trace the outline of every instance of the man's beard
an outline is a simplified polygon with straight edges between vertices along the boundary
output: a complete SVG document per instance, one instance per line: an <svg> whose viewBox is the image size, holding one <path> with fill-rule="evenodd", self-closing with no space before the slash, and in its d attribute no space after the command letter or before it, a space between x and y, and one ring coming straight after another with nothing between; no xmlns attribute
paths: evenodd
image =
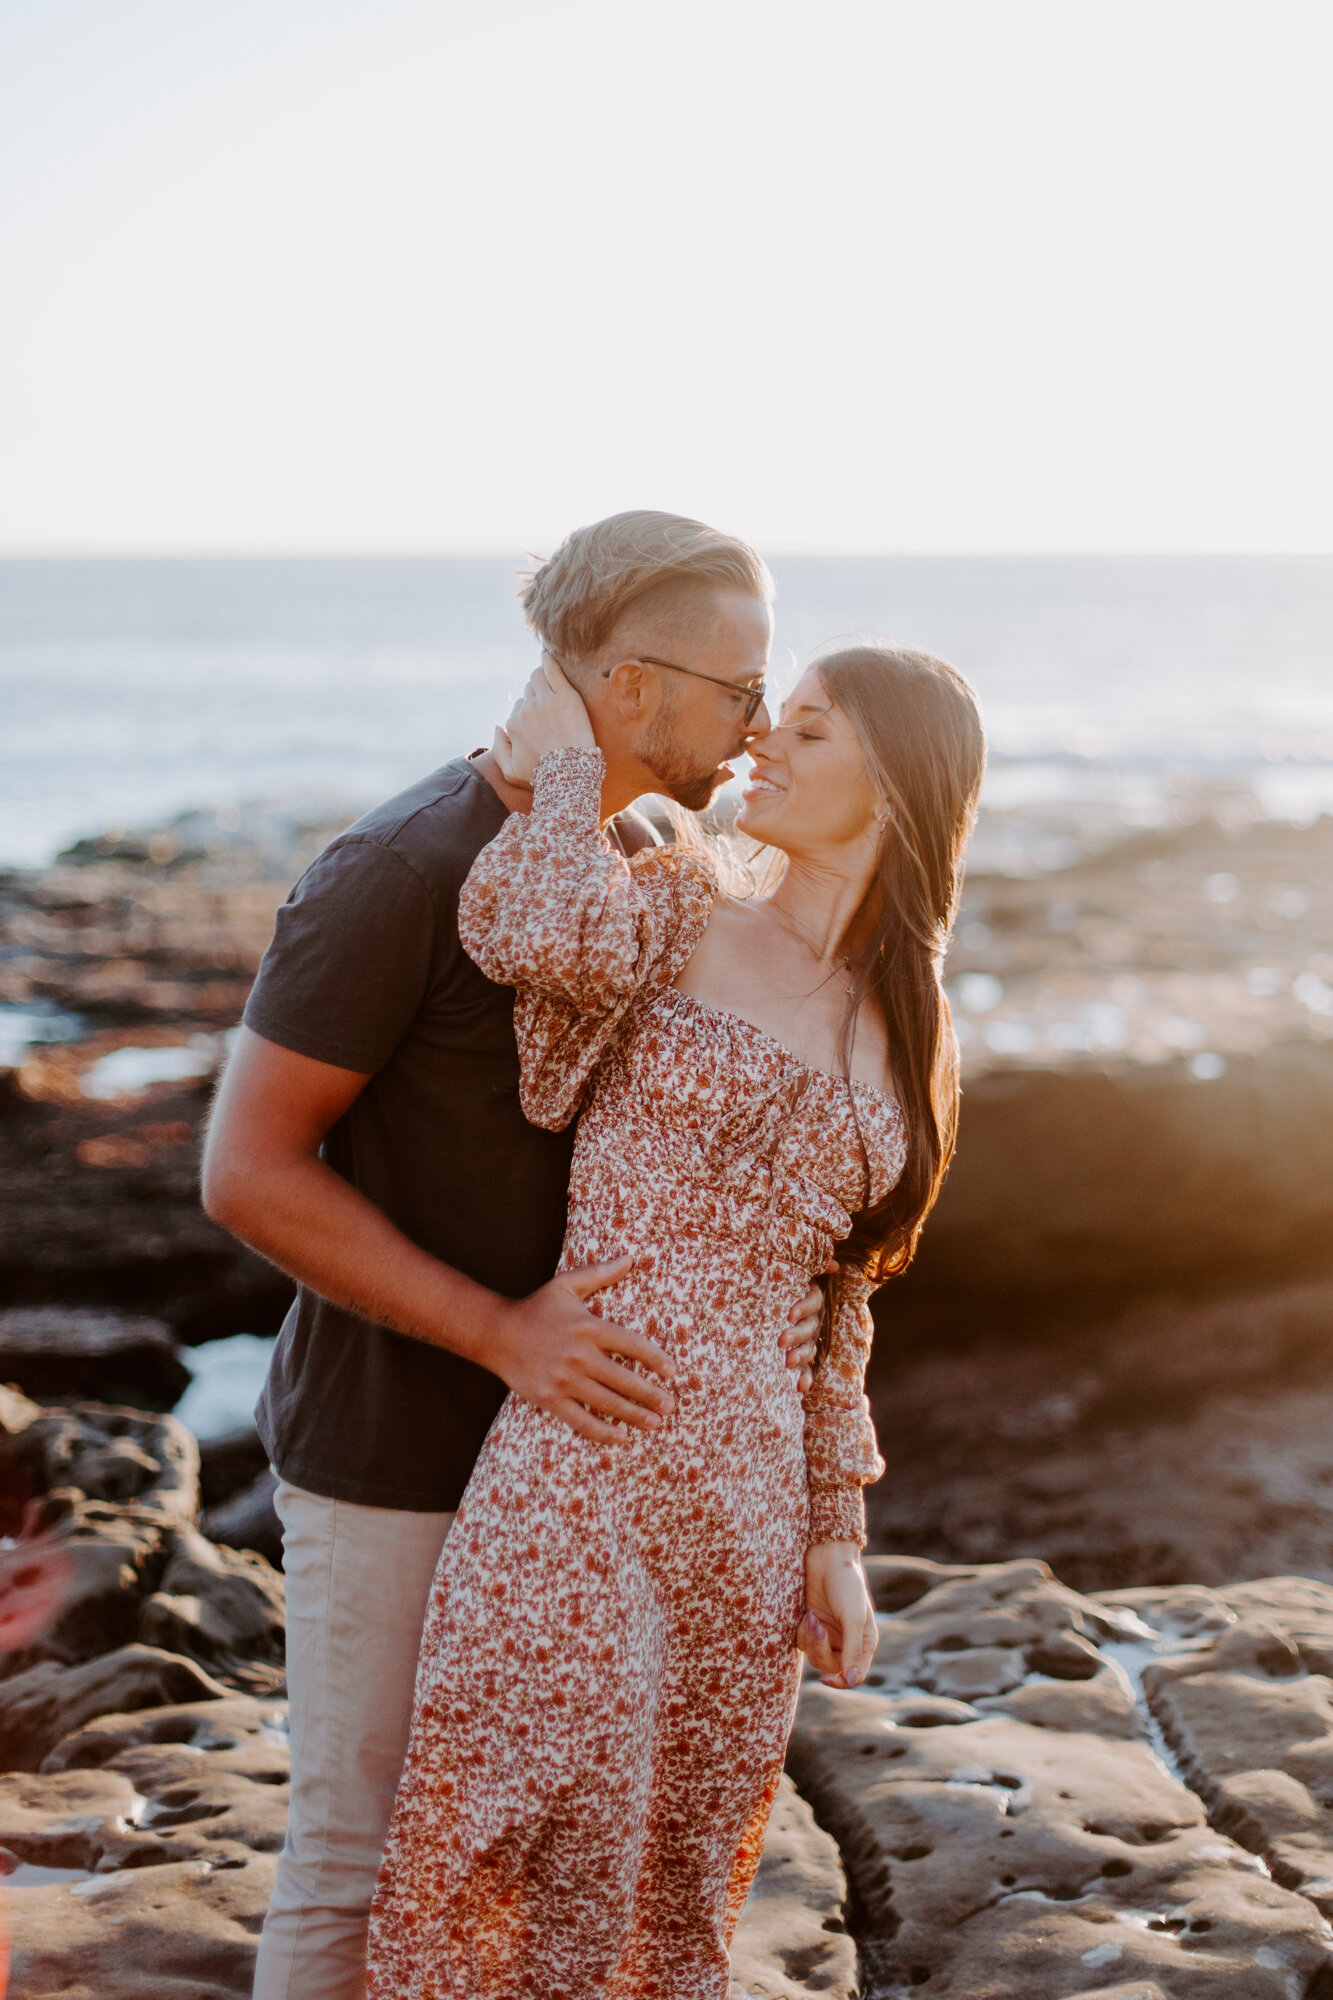
<svg viewBox="0 0 1333 2000"><path fill-rule="evenodd" d="M701 811L707 808L725 780L717 765L702 771L677 735L669 715L659 713L648 729L638 751L640 758L652 772L662 793L690 811ZM727 761L744 753L742 742L728 753Z"/></svg>

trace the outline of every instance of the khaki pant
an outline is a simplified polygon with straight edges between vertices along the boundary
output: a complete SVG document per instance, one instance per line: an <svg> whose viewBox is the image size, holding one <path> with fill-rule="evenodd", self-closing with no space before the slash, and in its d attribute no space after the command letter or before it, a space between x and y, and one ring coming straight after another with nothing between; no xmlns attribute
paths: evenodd
<svg viewBox="0 0 1333 2000"><path fill-rule="evenodd" d="M431 1580L454 1515L416 1513L329 1500L280 1481L274 1501L283 1526L287 1595L287 1646L292 1758L291 1819L259 1948L254 2000L363 2000L368 1914L408 1737L418 1651Z"/></svg>

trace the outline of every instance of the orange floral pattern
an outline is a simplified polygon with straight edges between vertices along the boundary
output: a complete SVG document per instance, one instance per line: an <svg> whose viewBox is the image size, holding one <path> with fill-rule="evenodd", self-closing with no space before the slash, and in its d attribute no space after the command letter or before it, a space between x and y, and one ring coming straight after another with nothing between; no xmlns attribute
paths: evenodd
<svg viewBox="0 0 1333 2000"><path fill-rule="evenodd" d="M474 865L460 900L460 935L488 976L514 985L525 1108L535 1122L559 1128L580 1110L563 1265L569 1268L638 1249L641 1264L593 1307L659 1342L677 1365L676 1412L659 1428L601 1447L513 1395L490 1432L441 1559L425 1627L411 1743L372 1914L368 1995L388 2000L722 2000L728 1988L728 1942L755 1871L794 1709L807 1542L864 1539L862 1486L882 1472L862 1383L871 1339L865 1280L842 1273L830 1349L804 1406L779 1346L781 1328L868 1195L879 1198L902 1169L902 1120L891 1098L807 1066L760 1028L684 995L672 983L695 950L717 891L706 861L680 849L650 850L627 864L600 835L601 753L569 749L542 759L530 816L514 815Z"/></svg>

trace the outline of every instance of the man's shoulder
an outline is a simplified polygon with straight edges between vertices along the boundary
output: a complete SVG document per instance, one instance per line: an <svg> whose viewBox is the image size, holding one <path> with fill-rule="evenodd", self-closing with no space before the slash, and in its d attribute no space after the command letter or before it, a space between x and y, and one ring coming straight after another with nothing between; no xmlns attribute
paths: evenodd
<svg viewBox="0 0 1333 2000"><path fill-rule="evenodd" d="M432 888L457 888L479 850L496 835L508 815L494 790L466 758L456 758L370 810L329 844L320 860L348 856L351 850L368 847L394 854Z"/></svg>

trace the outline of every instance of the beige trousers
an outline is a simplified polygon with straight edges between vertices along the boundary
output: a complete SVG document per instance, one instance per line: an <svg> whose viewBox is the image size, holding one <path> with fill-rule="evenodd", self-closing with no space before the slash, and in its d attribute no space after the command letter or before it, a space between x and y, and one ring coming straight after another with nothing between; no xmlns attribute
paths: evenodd
<svg viewBox="0 0 1333 2000"><path fill-rule="evenodd" d="M363 2000L369 1910L408 1737L419 1646L431 1580L454 1515L375 1508L322 1498L280 1480L274 1501L283 1526L292 1766L290 1825L259 1947L253 2000Z"/></svg>

